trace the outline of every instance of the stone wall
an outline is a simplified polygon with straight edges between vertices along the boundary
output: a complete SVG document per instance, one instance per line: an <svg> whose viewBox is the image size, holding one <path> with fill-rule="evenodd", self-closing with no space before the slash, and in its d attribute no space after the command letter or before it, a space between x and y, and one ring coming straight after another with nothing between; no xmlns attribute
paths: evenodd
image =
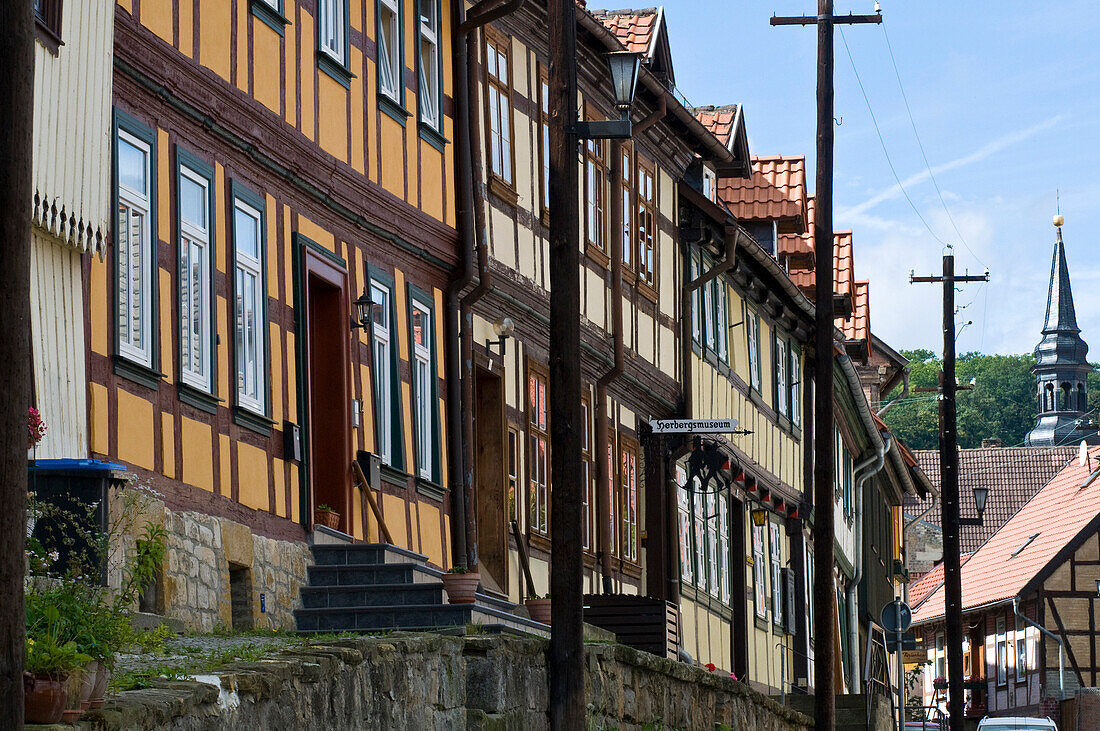
<svg viewBox="0 0 1100 731"><path fill-rule="evenodd" d="M119 523L120 556L134 549L134 539L148 523L163 526L167 534L165 559L157 584L150 592L145 609L178 621L184 629L195 631L294 628L293 610L299 605L299 587L306 582L306 567L312 561L306 543L277 540L255 534L245 525L226 519L195 512L178 512L167 509L162 502L146 494L136 501L132 494L135 488L127 488L113 496L111 508L114 522ZM122 581L120 560L112 561L111 583L116 586Z"/></svg>
<svg viewBox="0 0 1100 731"><path fill-rule="evenodd" d="M164 682L153 688L111 696L103 709L86 713L82 728L198 731L229 728L320 728L522 730L548 730L546 640L515 637L395 633L387 636L354 638L285 651L255 663L238 663L193 681ZM811 720L730 679L614 644L588 644L586 666L590 729L752 729L756 731L802 731L813 727Z"/></svg>

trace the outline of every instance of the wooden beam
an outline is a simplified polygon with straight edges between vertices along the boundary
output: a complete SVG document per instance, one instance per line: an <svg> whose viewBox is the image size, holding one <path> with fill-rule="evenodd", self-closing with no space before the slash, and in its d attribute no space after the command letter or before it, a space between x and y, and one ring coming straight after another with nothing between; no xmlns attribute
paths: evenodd
<svg viewBox="0 0 1100 731"><path fill-rule="evenodd" d="M357 461L353 461L352 465L357 478L362 483L363 489L369 505L379 524L380 532L382 537L386 543L393 545L393 540L377 503L373 494L373 490L370 484Z"/></svg>
<svg viewBox="0 0 1100 731"><path fill-rule="evenodd" d="M1048 598L1048 602L1052 616L1059 630L1059 634L1063 637L1065 647L1065 651L1077 676L1078 682L1081 687L1085 686L1082 673L1073 651L1067 632L1052 598Z"/></svg>

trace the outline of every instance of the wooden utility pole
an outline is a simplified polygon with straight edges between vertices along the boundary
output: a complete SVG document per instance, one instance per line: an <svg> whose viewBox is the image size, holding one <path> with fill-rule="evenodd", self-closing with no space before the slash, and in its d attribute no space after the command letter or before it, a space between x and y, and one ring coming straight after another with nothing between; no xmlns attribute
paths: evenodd
<svg viewBox="0 0 1100 731"><path fill-rule="evenodd" d="M550 727L556 730L581 731L585 726L584 648L583 643L582 470L580 312L579 208L576 55L576 21L574 0L548 0L549 57L549 92L550 324L549 371L551 474L551 576L552 617L549 663L549 695Z"/></svg>
<svg viewBox="0 0 1100 731"><path fill-rule="evenodd" d="M0 348L3 387L0 391L0 716L6 728L23 728L24 601L23 596L25 513L27 482L27 415L31 369L29 283L31 234L30 213L32 201L32 134L34 53L32 0L11 0L0 4L0 58L4 59L4 72L0 77L0 209Z"/></svg>
<svg viewBox="0 0 1100 731"><path fill-rule="evenodd" d="M957 421L956 401L955 302L954 298L956 283L988 281L988 272L981 276L955 275L953 255L944 255L942 276L910 277L911 283L943 283L943 332L944 342L943 365L940 381L940 435L941 523L943 534L943 551L948 692L948 710L950 731L964 731L963 659L962 654L963 638L961 608L960 516L959 507Z"/></svg>
<svg viewBox="0 0 1100 731"><path fill-rule="evenodd" d="M836 614L836 586L834 582L834 520L833 375L834 322L833 305L834 283L834 242L832 226L833 146L833 24L881 23L881 15L833 17L833 0L818 0L818 16L771 17L771 25L818 25L816 181L815 185L816 207L814 234L816 258L815 281L814 436L814 570L815 580L813 605L815 618L814 657L815 728L830 731L835 728L834 662L837 640L833 618Z"/></svg>

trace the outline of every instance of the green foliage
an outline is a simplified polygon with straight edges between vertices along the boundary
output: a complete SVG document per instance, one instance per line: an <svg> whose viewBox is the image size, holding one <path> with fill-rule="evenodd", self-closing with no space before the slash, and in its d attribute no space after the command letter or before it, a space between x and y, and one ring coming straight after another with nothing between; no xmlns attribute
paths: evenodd
<svg viewBox="0 0 1100 731"><path fill-rule="evenodd" d="M988 355L972 352L961 355L957 360L956 373L959 384L965 386L973 379L975 384L972 390L958 392L957 400L959 445L963 448L979 448L984 438L1000 438L1005 446L1019 446L1035 423L1037 405L1035 379L1031 371L1035 361L1032 355ZM911 364L910 396L886 414L885 421L894 433L913 449L936 449L938 445L938 401L935 393L913 393L912 389L920 387L936 387L942 366L941 359L929 350L901 351ZM1090 408L1094 397L1100 403L1100 390L1090 392ZM1091 387L1098 374L1090 374L1089 383ZM900 395L900 387L886 400Z"/></svg>
<svg viewBox="0 0 1100 731"><path fill-rule="evenodd" d="M90 662L93 658L81 652L76 641L68 638L66 632L66 623L59 608L55 605L38 603L32 607L28 604L28 611L33 613L33 624L28 623L25 645L24 670L31 673L57 675L67 673Z"/></svg>

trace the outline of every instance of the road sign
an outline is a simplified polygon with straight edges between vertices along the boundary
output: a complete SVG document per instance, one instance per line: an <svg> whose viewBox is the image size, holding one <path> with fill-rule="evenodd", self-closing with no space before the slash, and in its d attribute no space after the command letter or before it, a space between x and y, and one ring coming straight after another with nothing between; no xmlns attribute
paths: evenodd
<svg viewBox="0 0 1100 731"><path fill-rule="evenodd" d="M912 633L901 634L902 650L907 651L917 650L918 645L915 635ZM898 643L898 632L886 634L886 647L889 652L896 652Z"/></svg>
<svg viewBox="0 0 1100 731"><path fill-rule="evenodd" d="M908 664L922 664L928 662L927 651L923 649L911 649L907 650L903 650L903 663Z"/></svg>
<svg viewBox="0 0 1100 731"><path fill-rule="evenodd" d="M683 433L700 434L722 434L735 432L738 424L738 419L654 419L649 421L653 433L658 434Z"/></svg>
<svg viewBox="0 0 1100 731"><path fill-rule="evenodd" d="M912 621L912 612L909 606L904 602L899 599L896 599L883 607L880 617L882 626L889 633L903 632L909 629Z"/></svg>

